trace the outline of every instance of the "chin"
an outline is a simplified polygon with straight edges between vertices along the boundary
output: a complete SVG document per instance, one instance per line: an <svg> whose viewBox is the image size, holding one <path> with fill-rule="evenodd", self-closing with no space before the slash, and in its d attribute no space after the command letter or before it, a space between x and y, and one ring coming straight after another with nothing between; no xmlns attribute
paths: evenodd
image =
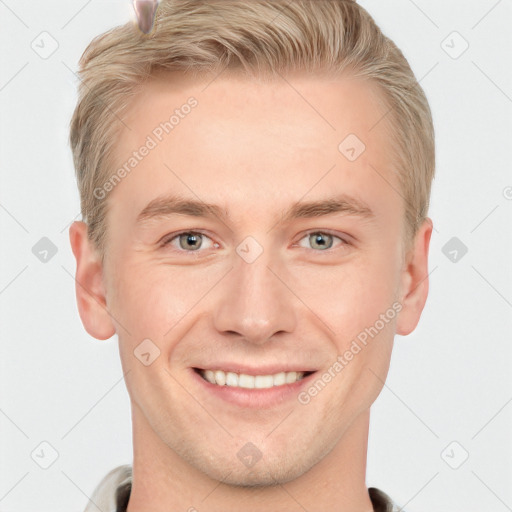
<svg viewBox="0 0 512 512"><path fill-rule="evenodd" d="M218 460L216 466L200 469L206 474L213 479L234 487L245 488L254 488L278 486L298 478L309 469L305 461L301 460L293 461L289 457L279 458L273 458L269 461L263 457L251 467L247 468L237 459L238 465L233 469L231 461L225 461L224 470L219 470Z"/></svg>

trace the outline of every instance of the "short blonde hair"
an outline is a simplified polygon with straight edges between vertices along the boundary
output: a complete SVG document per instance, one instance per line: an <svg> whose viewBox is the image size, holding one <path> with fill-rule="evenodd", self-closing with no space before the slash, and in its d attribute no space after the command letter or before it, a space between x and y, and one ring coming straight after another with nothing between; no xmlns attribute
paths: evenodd
<svg viewBox="0 0 512 512"><path fill-rule="evenodd" d="M387 107L385 122L389 123L394 152L394 170L398 176L405 207L405 239L411 241L428 212L431 186L435 167L434 127L428 102L406 59L394 43L383 34L367 11L352 0L162 0L158 8L154 28L149 35L143 34L133 22L115 28L95 38L86 49L79 62L79 99L71 121L70 138L81 201L82 218L88 225L88 234L103 258L106 245L106 217L108 201L98 197L93 191L109 180L114 165L113 156L116 141L124 129L122 115L146 80L160 70L177 70L205 75L229 68L252 76L275 75L297 71L307 73L341 73L344 69L379 85Z"/></svg>

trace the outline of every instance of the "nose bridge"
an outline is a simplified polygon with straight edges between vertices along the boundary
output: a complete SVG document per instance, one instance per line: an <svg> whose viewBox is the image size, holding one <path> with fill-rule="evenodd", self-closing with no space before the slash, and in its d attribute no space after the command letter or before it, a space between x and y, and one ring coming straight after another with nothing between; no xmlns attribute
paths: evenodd
<svg viewBox="0 0 512 512"><path fill-rule="evenodd" d="M239 244L232 269L222 284L220 299L215 306L214 321L216 329L220 332L233 332L253 343L263 343L279 331L292 332L295 327L296 319L294 307L293 295L290 291L277 275L284 272L282 267L270 251L258 250L253 241L248 240Z"/></svg>

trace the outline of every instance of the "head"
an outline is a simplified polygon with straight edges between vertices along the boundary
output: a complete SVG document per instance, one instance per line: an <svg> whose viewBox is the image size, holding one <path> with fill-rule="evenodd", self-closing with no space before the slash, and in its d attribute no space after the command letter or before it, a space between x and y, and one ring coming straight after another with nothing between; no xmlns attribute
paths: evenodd
<svg viewBox="0 0 512 512"><path fill-rule="evenodd" d="M427 215L434 164L434 134L428 102L401 51L381 32L365 9L347 0L272 2L235 0L161 2L153 31L145 36L131 23L99 36L89 45L80 62L80 98L71 123L71 143L80 191L83 220L71 226L71 242L77 261L77 297L82 320L88 332L99 340L117 334L136 423L204 474L221 479L232 469L227 483L259 485L296 478L324 458L377 397L388 370L394 334L409 334L417 325L428 294L427 257L432 224ZM209 413L201 405L211 397L196 369L221 369L223 364L249 374L252 369L294 369L315 372L294 389L294 399L244 408L212 394ZM248 470L235 456L249 441L260 449L265 463ZM292 406L294 414L271 436L266 435ZM212 413L221 428L212 428Z"/></svg>

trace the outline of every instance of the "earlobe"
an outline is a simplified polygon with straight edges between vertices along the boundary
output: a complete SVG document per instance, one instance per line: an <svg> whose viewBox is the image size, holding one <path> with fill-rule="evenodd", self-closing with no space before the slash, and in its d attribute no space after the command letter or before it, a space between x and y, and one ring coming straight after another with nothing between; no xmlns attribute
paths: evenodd
<svg viewBox="0 0 512 512"><path fill-rule="evenodd" d="M403 335L408 335L416 328L427 299L429 286L428 273L428 257L429 247L433 226L432 220L427 217L419 228L414 240L413 245L407 256L405 264L402 273L402 278L400 300L402 304L402 309L397 319L396 328L396 334Z"/></svg>
<svg viewBox="0 0 512 512"><path fill-rule="evenodd" d="M76 296L79 313L84 327L89 334L97 339L104 340L114 335L116 331L107 307L101 259L87 235L87 224L76 220L70 227L69 232L71 247L76 260L76 271L75 280Z"/></svg>

